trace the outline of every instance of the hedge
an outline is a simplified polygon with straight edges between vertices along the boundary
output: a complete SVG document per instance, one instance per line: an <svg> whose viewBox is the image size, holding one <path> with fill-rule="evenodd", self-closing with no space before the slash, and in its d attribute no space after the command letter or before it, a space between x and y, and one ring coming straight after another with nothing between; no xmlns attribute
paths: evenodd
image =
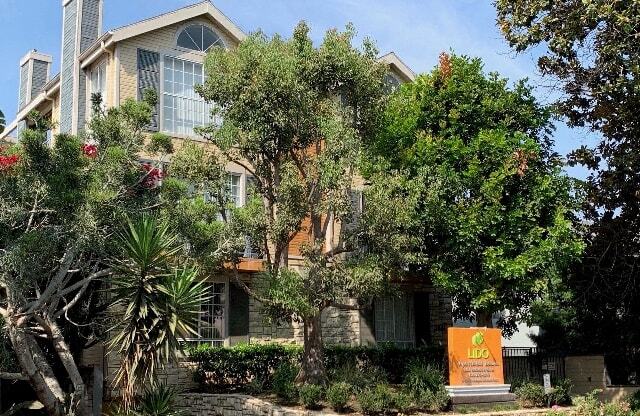
<svg viewBox="0 0 640 416"><path fill-rule="evenodd" d="M266 387L270 387L273 371L284 361L297 362L301 359L302 346L275 344L241 344L230 348L203 346L190 350L189 357L196 365L194 379L204 390L236 388L245 386L253 381L258 380ZM384 369L391 383L398 383L402 381L407 363L415 359L419 359L442 366L445 351L440 347L401 348L390 345L372 346L329 346L325 347L325 364L328 369L334 369L349 365L360 367L376 366Z"/></svg>

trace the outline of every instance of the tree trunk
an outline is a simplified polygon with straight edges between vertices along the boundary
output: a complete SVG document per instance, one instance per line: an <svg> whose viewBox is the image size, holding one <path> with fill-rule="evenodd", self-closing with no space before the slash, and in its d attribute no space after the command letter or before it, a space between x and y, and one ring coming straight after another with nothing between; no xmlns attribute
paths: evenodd
<svg viewBox="0 0 640 416"><path fill-rule="evenodd" d="M319 311L316 315L309 317L303 319L304 331L304 343L301 369L296 381L299 383L322 385L327 385L327 378L324 363L324 356L322 339L321 318L321 314Z"/></svg>
<svg viewBox="0 0 640 416"><path fill-rule="evenodd" d="M29 379L31 385L40 401L49 415L54 416L65 416L64 403L65 395L46 360L43 353L34 337L26 334L22 329L16 327L15 324L9 324L9 337L19 362L20 366Z"/></svg>
<svg viewBox="0 0 640 416"><path fill-rule="evenodd" d="M89 416L88 400L87 389L76 364L73 356L63 336L62 332L56 323L52 321L47 321L50 331L54 348L67 372L73 385L74 391L71 400L70 409L75 412L74 414L78 416Z"/></svg>
<svg viewBox="0 0 640 416"><path fill-rule="evenodd" d="M483 311L476 311L476 326L481 327L493 328L493 315L491 312Z"/></svg>

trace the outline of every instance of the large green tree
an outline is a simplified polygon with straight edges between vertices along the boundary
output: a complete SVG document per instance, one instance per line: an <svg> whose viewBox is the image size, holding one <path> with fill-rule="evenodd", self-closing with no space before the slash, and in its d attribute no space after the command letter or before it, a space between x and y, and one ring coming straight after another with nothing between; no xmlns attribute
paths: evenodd
<svg viewBox="0 0 640 416"><path fill-rule="evenodd" d="M562 297L561 304L574 310L573 330L579 328L578 347L625 357L636 356L635 368L640 370L640 354L636 351L640 341L640 280L638 276L637 259L640 248L637 237L640 230L640 199L637 192L640 187L640 125L637 110L640 106L639 82L640 66L640 4L636 1L515 1L497 0L498 25L510 44L518 53L534 48L540 55L538 65L542 73L556 85L559 97L557 106L569 125L589 129L598 140L593 148L583 146L573 153L571 160L591 170L586 182L587 198L582 212L588 244L583 260L566 284L573 296ZM618 367L629 370L628 363ZM616 382L627 382L626 378Z"/></svg>
<svg viewBox="0 0 640 416"><path fill-rule="evenodd" d="M484 74L481 60L442 53L439 66L430 73L419 76L414 83L405 85L393 96L386 115L385 127L373 147L374 168L402 172L418 193L419 205L416 209L417 227L414 232L421 240L413 249L418 260L409 270L432 280L453 295L455 317L463 318L476 315L478 324L492 326L491 314L506 310L510 311L498 324L508 331L528 314L530 305L559 280L572 258L580 252L582 245L573 229L570 217L572 207L571 182L561 171L561 164L550 150L550 113L534 99L530 87L520 81L512 88L496 73Z"/></svg>
<svg viewBox="0 0 640 416"><path fill-rule="evenodd" d="M356 309L358 305L345 301L354 298L364 302L381 290L390 275L391 263L401 258L401 254L383 256L381 251L400 249L404 241L396 230L396 222L403 211L403 201L397 198L384 201L387 216L374 221L366 211L356 226L350 195L362 154L363 144L375 131L384 99L384 66L377 62L376 50L368 40L359 49L353 46L354 31L329 31L320 45L314 48L306 24L299 24L290 39L254 34L232 50L214 49L205 61L208 76L199 93L216 105L220 122L202 131L217 149L214 153L192 147L175 156L171 170L179 178L187 178L192 190L208 190L212 205L196 200L186 204L166 204L183 210L198 210L206 215L198 222L189 222L182 228L197 231L190 247L202 258L216 259L231 266L237 282L246 292L260 301L272 317L299 321L304 326L304 350L299 381L312 383L326 383L323 361L321 313L329 307ZM248 205L243 210L231 209L220 185L222 168L231 161L249 171L255 187ZM265 261L260 284L247 285L240 279L237 267L242 247L247 237L262 251ZM298 233L307 233L311 238L299 248L302 259L298 268L289 260L289 246ZM162 184L168 195L181 187L176 179ZM385 189L372 187L370 200L374 201Z"/></svg>

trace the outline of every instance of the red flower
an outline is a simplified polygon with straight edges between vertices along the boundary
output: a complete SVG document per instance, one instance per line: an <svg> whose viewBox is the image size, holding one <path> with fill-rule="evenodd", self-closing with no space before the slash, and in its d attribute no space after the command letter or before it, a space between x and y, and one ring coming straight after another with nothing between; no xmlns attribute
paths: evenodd
<svg viewBox="0 0 640 416"><path fill-rule="evenodd" d="M7 155L9 156L0 155L0 172L4 172L9 170L17 164L20 160L20 156L18 155Z"/></svg>
<svg viewBox="0 0 640 416"><path fill-rule="evenodd" d="M96 145L92 144L83 144L81 148L84 155L90 158L94 158L97 157L98 150Z"/></svg>
<svg viewBox="0 0 640 416"><path fill-rule="evenodd" d="M142 181L142 186L146 188L153 189L160 185L163 178L164 174L161 168L155 167L148 163L143 163L141 168L145 171L145 175Z"/></svg>

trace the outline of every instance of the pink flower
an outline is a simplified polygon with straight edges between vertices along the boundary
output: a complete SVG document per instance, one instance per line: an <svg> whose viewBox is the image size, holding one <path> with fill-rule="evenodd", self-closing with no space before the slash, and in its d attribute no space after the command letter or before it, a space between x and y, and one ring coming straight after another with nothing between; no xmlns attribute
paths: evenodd
<svg viewBox="0 0 640 416"><path fill-rule="evenodd" d="M97 157L98 150L96 145L94 144L83 144L82 147L82 151L84 155L90 158L94 158Z"/></svg>
<svg viewBox="0 0 640 416"><path fill-rule="evenodd" d="M151 189L155 188L160 185L163 178L164 174L161 168L155 167L148 163L143 163L142 167L145 172L145 176L142 182L142 186L146 188Z"/></svg>

